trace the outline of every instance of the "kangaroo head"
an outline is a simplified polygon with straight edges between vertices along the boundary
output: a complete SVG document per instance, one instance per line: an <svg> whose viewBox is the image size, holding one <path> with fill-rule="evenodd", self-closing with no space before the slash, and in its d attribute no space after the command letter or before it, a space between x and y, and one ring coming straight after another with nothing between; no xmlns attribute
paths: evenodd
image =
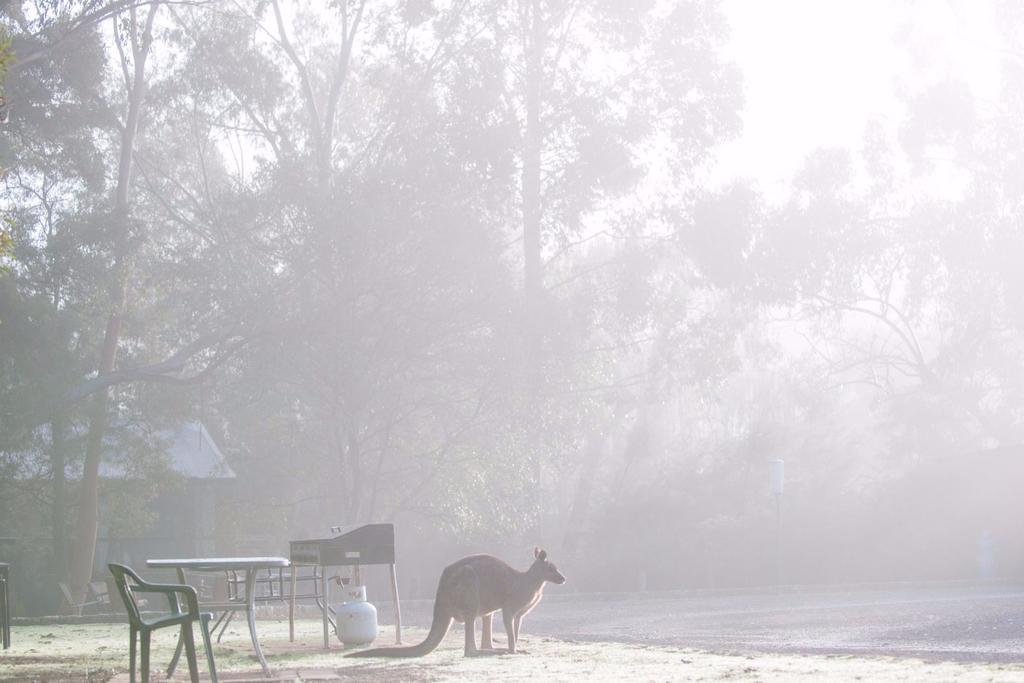
<svg viewBox="0 0 1024 683"><path fill-rule="evenodd" d="M529 571L543 578L544 581L548 581L555 584L564 584L566 580L565 576L558 571L555 565L547 560L547 552L535 546L534 553L535 560Z"/></svg>

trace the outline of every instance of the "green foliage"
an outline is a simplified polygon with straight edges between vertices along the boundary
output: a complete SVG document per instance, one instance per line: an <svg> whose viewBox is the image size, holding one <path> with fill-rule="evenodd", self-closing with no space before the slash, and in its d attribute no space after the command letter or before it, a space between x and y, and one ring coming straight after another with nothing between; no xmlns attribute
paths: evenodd
<svg viewBox="0 0 1024 683"><path fill-rule="evenodd" d="M0 121L5 123L7 118L7 108L5 92L5 87L7 74L11 65L15 61L15 56L12 37L4 27L0 25Z"/></svg>
<svg viewBox="0 0 1024 683"><path fill-rule="evenodd" d="M8 115L5 91L5 83L8 70L14 59L11 37L4 28L0 26L0 126L7 123ZM14 247L13 239L11 234L10 225L13 219L6 215L0 215L3 224L0 228L0 275L4 274L10 267L4 262L13 255ZM0 179L4 177L5 172L4 168L0 165Z"/></svg>
<svg viewBox="0 0 1024 683"><path fill-rule="evenodd" d="M9 266L5 260L12 258L14 253L14 241L12 236L13 218L9 216L2 216L0 219L4 223L0 230L0 275L9 271Z"/></svg>
<svg viewBox="0 0 1024 683"><path fill-rule="evenodd" d="M175 386L172 381L201 371L224 347L197 356L166 383L127 382L111 388L113 436L130 441L119 425L165 423L200 417L214 428L240 477L239 497L224 503L231 533L286 533L337 523L399 517L487 540L503 534L526 534L558 506L544 495L579 469L582 442L621 433L650 388L649 337L661 338L660 363L682 349L715 359L722 375L737 313L712 332L693 334L713 317L656 330L658 316L684 307L673 292L692 283L675 273L676 259L635 240L672 202L637 203L633 195L658 175L687 189L715 143L737 132L738 81L714 49L725 28L712 2L662 17L656 3L583 3L578 17L558 2L537 2L545 23L538 83L524 81L523 16L502 3L412 4L398 17L391 3L337 3L326 13L286 12L280 36L272 4L263 1L161 8L130 190L131 266L116 366L130 369L161 361L215 330L241 328L249 340L200 385ZM82 8L72 2L49 13L26 12L32 29L17 39L35 59L14 71L20 111L2 153L18 161L7 180L18 260L6 282L10 316L0 400L22 429L4 432L12 450L61 395L92 374L110 309L118 222L109 212L118 172L123 96L120 57L89 22L62 36ZM518 248L527 92L541 89L543 236L546 290L540 302L523 302ZM524 310L534 307L543 328L540 397L524 386ZM109 485L103 500L128 535L147 526L144 501L136 505ZM694 365L657 374L664 385L687 382ZM76 429L87 423L83 404L68 416ZM665 148L658 169L648 158L652 145ZM732 261L715 271L723 282L731 277ZM141 459L156 462L158 449L142 450ZM539 470L546 490L530 489ZM164 484L156 467L147 480Z"/></svg>

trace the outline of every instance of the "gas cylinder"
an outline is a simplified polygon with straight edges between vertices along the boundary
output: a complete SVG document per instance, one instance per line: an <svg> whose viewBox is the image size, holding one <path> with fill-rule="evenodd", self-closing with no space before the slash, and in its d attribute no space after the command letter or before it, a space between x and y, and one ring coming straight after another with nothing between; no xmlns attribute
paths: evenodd
<svg viewBox="0 0 1024 683"><path fill-rule="evenodd" d="M366 601L366 591L365 586L344 585L342 590L346 601L335 608L336 616L336 632L338 637L346 646L365 645L372 643L376 637L378 631L377 616L377 611L373 604Z"/></svg>

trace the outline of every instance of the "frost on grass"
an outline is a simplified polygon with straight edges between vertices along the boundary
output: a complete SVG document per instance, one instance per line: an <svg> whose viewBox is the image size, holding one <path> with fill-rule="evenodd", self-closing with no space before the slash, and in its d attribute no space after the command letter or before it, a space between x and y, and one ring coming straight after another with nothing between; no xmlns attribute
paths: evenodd
<svg viewBox="0 0 1024 683"><path fill-rule="evenodd" d="M773 654L720 654L666 647L548 639L524 634L524 646L531 654L467 659L462 656L462 631L456 627L438 650L418 660L346 660L338 643L329 651L323 651L319 621L299 621L295 643L289 643L287 621L263 620L258 623L264 650L277 680L430 681L520 681L529 678L546 681L740 681L788 680L873 681L1024 681L1024 665L936 662L882 657ZM127 681L128 628L120 624L17 626L12 648L0 655L0 680ZM263 680L244 627L232 625L215 649L218 667L227 680ZM171 632L157 632L154 639L153 672L165 667L173 651L176 635ZM409 629L404 640L411 643L423 638L425 631ZM393 630L383 626L379 644L391 644ZM186 680L183 662L174 679ZM206 672L200 653L200 672Z"/></svg>

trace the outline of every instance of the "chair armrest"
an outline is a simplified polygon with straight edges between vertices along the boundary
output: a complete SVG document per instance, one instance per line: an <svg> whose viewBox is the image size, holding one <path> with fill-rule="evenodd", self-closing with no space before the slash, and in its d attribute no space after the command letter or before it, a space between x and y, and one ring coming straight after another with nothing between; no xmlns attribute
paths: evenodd
<svg viewBox="0 0 1024 683"><path fill-rule="evenodd" d="M191 593L195 594L195 588L186 584L166 584L143 582L139 582L134 589L137 592L150 592L173 593Z"/></svg>
<svg viewBox="0 0 1024 683"><path fill-rule="evenodd" d="M93 606L107 604L107 593L100 594L93 588L91 583L86 586L85 593L81 599L76 601L73 596L69 585L63 582L59 582L58 586L61 592L65 604L81 613L85 609Z"/></svg>
<svg viewBox="0 0 1024 683"><path fill-rule="evenodd" d="M87 587L87 594L91 595L91 598L100 601L109 600L109 592L105 582L90 582Z"/></svg>

